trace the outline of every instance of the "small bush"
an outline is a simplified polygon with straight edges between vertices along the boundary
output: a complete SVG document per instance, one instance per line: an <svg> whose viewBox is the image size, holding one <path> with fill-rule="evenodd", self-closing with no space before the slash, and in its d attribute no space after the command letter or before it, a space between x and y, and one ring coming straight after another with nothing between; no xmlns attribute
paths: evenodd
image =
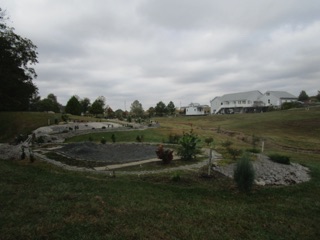
<svg viewBox="0 0 320 240"><path fill-rule="evenodd" d="M250 192L254 182L255 172L252 164L250 161L249 156L246 154L242 156L242 157L237 163L234 172L234 180L236 183L240 191L248 193Z"/></svg>
<svg viewBox="0 0 320 240"><path fill-rule="evenodd" d="M228 147L230 148L227 148L228 153L231 155L234 160L241 155L242 151L241 149L232 148Z"/></svg>
<svg viewBox="0 0 320 240"><path fill-rule="evenodd" d="M221 143L221 145L225 148L229 148L233 143L230 141L228 140Z"/></svg>
<svg viewBox="0 0 320 240"><path fill-rule="evenodd" d="M111 139L114 144L116 142L116 138L114 134L112 134Z"/></svg>
<svg viewBox="0 0 320 240"><path fill-rule="evenodd" d="M290 157L284 155L278 154L271 154L267 156L271 159L269 160L272 160L274 162L280 163L281 164L285 164L289 165L290 163Z"/></svg>
<svg viewBox="0 0 320 240"><path fill-rule="evenodd" d="M170 134L168 138L168 143L174 144L178 144L180 139L182 136L177 134Z"/></svg>
<svg viewBox="0 0 320 240"><path fill-rule="evenodd" d="M136 137L136 141L139 142L143 142L144 136L143 135L139 135Z"/></svg>
<svg viewBox="0 0 320 240"><path fill-rule="evenodd" d="M106 144L107 141L106 140L103 136L100 142L102 143L100 144Z"/></svg>
<svg viewBox="0 0 320 240"><path fill-rule="evenodd" d="M163 145L159 145L158 149L157 149L156 153L159 159L163 159L162 160L164 164L167 164L171 162L173 158L173 151L169 149L164 150Z"/></svg>
<svg viewBox="0 0 320 240"><path fill-rule="evenodd" d="M252 148L250 149L246 149L247 152L256 153L256 154L261 152L261 150L260 149Z"/></svg>
<svg viewBox="0 0 320 240"><path fill-rule="evenodd" d="M184 133L183 135L179 141L180 146L179 146L177 154L184 160L191 160L196 158L196 155L202 153L198 144L200 141L200 140L196 134L194 134L192 128L189 133Z"/></svg>
<svg viewBox="0 0 320 240"><path fill-rule="evenodd" d="M212 142L213 144L214 139L211 137L209 137L205 139L205 143L207 144L208 147Z"/></svg>
<svg viewBox="0 0 320 240"><path fill-rule="evenodd" d="M179 173L175 173L171 178L172 181L177 182L181 180L180 174Z"/></svg>

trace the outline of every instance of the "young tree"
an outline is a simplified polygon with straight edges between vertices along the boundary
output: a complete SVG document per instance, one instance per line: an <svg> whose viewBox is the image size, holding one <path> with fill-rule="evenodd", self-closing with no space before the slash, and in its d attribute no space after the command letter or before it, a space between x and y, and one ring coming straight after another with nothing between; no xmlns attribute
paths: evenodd
<svg viewBox="0 0 320 240"><path fill-rule="evenodd" d="M130 114L131 112L132 116L137 117L143 117L144 113L144 111L141 103L137 100L135 100L131 105L131 109Z"/></svg>
<svg viewBox="0 0 320 240"><path fill-rule="evenodd" d="M176 109L174 103L171 101L170 101L166 108L167 112L169 115L173 115L174 114Z"/></svg>
<svg viewBox="0 0 320 240"><path fill-rule="evenodd" d="M299 101L305 101L309 100L309 96L307 94L304 90L302 90L299 95L298 100Z"/></svg>
<svg viewBox="0 0 320 240"><path fill-rule="evenodd" d="M37 75L34 69L30 65L38 63L37 58L36 46L29 39L21 37L14 32L14 28L8 27L5 22L7 20L5 11L0 8L0 82L1 87L0 90L0 111L11 111L28 110L32 96L38 92L36 85L31 81L38 76Z"/></svg>
<svg viewBox="0 0 320 240"><path fill-rule="evenodd" d="M72 114L73 115L81 115L81 107L80 103L77 98L76 96L72 96L67 103L67 104L65 108L65 112L68 113Z"/></svg>

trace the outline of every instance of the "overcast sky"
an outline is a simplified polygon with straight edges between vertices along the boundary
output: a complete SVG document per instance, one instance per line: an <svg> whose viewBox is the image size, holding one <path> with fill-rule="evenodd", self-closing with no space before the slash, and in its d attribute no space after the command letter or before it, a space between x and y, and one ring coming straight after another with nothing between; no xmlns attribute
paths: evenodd
<svg viewBox="0 0 320 240"><path fill-rule="evenodd" d="M172 100L177 107L187 105L192 102L209 105L211 99L224 94L244 91L259 90L263 93L268 90L287 91L298 96L301 90L305 90L309 96L316 95L320 87L320 0L222 0L92 0L88 1L72 0L0 0L0 7L5 10L10 18L10 25L16 29L16 33L31 40L37 45L39 63L35 67L38 77L34 82L39 89L39 94L43 99L50 93L55 94L61 104L65 104L74 94L82 98L87 97L93 102L98 96L104 96L108 105L114 110L119 108L129 110L132 102L137 99L145 110L161 101L167 104Z"/></svg>

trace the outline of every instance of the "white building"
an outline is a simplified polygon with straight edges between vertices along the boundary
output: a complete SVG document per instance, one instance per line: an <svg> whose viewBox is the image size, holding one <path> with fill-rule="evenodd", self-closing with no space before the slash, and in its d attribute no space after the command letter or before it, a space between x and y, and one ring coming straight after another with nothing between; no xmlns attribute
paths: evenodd
<svg viewBox="0 0 320 240"><path fill-rule="evenodd" d="M191 116L201 115L205 115L209 113L211 112L207 112L206 109L208 109L209 106L205 105L201 105L198 103L191 103L186 107L185 108L185 114Z"/></svg>
<svg viewBox="0 0 320 240"><path fill-rule="evenodd" d="M233 113L240 112L238 113L246 112L252 109L252 108L261 106L264 104L258 99L263 96L261 92L256 90L255 91L243 92L238 93L226 94L220 97L216 97L212 100L210 101L211 105L211 113L214 114L222 114Z"/></svg>
<svg viewBox="0 0 320 240"><path fill-rule="evenodd" d="M299 99L295 96L287 92L283 91L267 91L260 99L264 104L266 106L270 106L281 107L282 104L286 102L293 102L298 100Z"/></svg>
<svg viewBox="0 0 320 240"><path fill-rule="evenodd" d="M254 90L256 91L242 92L238 93L226 94L221 97L216 97L210 101L211 105L211 114L226 114L235 113L258 112L265 111L268 107L272 106L277 107L281 107L282 103L289 102L297 101L297 97L287 92L283 91L267 91L264 95L260 91Z"/></svg>

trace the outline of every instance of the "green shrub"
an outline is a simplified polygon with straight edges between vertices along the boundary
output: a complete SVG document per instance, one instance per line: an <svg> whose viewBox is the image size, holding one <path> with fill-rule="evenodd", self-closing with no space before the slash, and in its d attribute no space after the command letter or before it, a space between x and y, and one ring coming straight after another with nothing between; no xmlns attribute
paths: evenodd
<svg viewBox="0 0 320 240"><path fill-rule="evenodd" d="M205 138L205 142L207 145L208 146L215 141L214 140L212 137L207 137L209 138Z"/></svg>
<svg viewBox="0 0 320 240"><path fill-rule="evenodd" d="M116 141L116 139L115 134L112 134L111 137L112 142L115 143Z"/></svg>
<svg viewBox="0 0 320 240"><path fill-rule="evenodd" d="M234 160L239 156L241 155L242 151L241 149L232 148L228 147L230 148L227 148L228 153L231 155Z"/></svg>
<svg viewBox="0 0 320 240"><path fill-rule="evenodd" d="M136 137L136 141L139 142L143 142L144 138L144 136L143 135L139 135Z"/></svg>
<svg viewBox="0 0 320 240"><path fill-rule="evenodd" d="M250 192L254 182L255 171L248 155L249 154L244 154L238 161L235 168L234 173L234 180L236 183L240 191L248 193Z"/></svg>
<svg viewBox="0 0 320 240"><path fill-rule="evenodd" d="M171 178L172 181L177 182L181 180L180 174L179 173L175 173Z"/></svg>
<svg viewBox="0 0 320 240"><path fill-rule="evenodd" d="M269 154L268 156L270 159L271 160L278 163L282 164L286 164L289 165L290 163L290 157L284 155L278 154Z"/></svg>
<svg viewBox="0 0 320 240"><path fill-rule="evenodd" d="M182 137L180 138L179 142L180 146L179 146L177 154L184 160L188 160L195 159L197 154L201 153L200 148L197 144L201 141L200 140L197 135L193 133L193 129L192 131L191 129L189 133L184 133Z"/></svg>
<svg viewBox="0 0 320 240"><path fill-rule="evenodd" d="M106 140L103 136L100 142L102 143L100 144L106 144L107 141Z"/></svg>
<svg viewBox="0 0 320 240"><path fill-rule="evenodd" d="M227 140L221 143L221 145L225 148L229 148L233 143L231 141Z"/></svg>
<svg viewBox="0 0 320 240"><path fill-rule="evenodd" d="M262 151L260 149L252 148L250 149L246 149L247 152L255 153L259 153Z"/></svg>
<svg viewBox="0 0 320 240"><path fill-rule="evenodd" d="M174 144L178 144L181 137L181 135L175 134L170 134L168 138L168 143Z"/></svg>

